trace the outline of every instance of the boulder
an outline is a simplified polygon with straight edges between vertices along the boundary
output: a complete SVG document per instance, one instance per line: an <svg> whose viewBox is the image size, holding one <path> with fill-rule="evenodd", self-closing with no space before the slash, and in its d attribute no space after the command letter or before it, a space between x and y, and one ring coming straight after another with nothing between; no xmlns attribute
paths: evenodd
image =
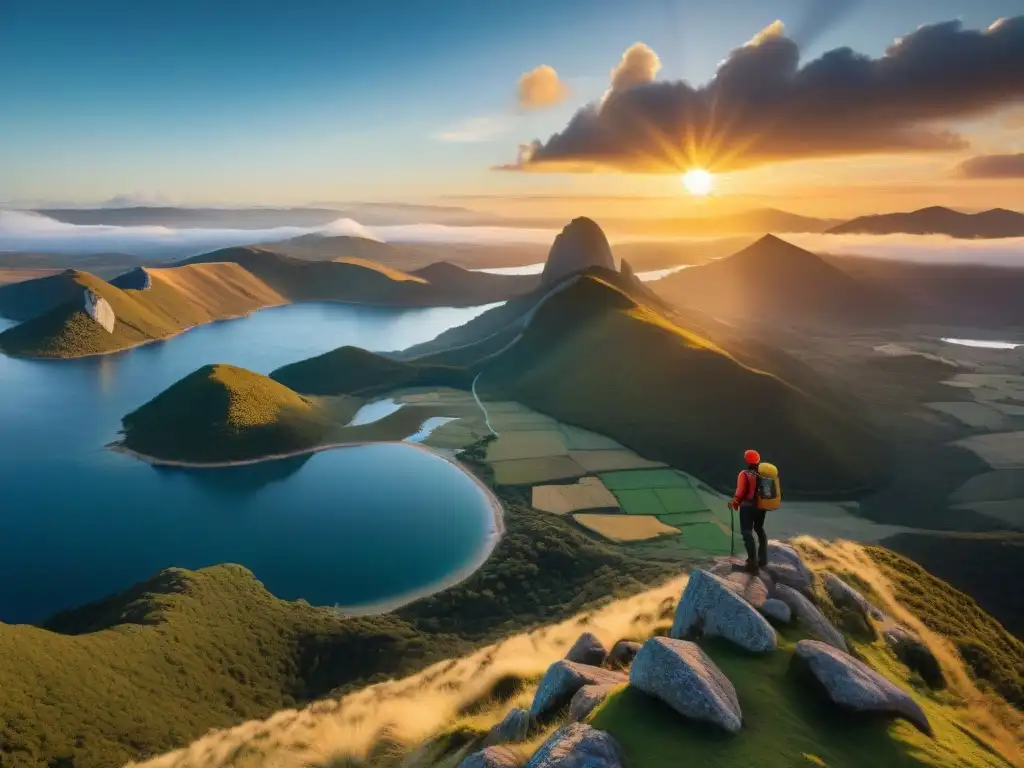
<svg viewBox="0 0 1024 768"><path fill-rule="evenodd" d="M765 652L777 648L777 638L774 628L745 600L729 587L728 582L699 568L691 573L686 587L677 607L670 637L680 640L697 631L707 636L719 636L747 650L755 652Z"/></svg>
<svg viewBox="0 0 1024 768"><path fill-rule="evenodd" d="M832 701L838 705L857 712L885 712L904 717L924 733L931 735L932 731L929 721L919 705L906 693L867 665L823 642L811 640L803 640L797 643L796 657L805 662L810 672L821 684Z"/></svg>
<svg viewBox="0 0 1024 768"><path fill-rule="evenodd" d="M770 598L763 603L760 607L761 613L768 618L773 619L781 623L789 623L792 619L792 612L788 605L784 602L778 599Z"/></svg>
<svg viewBox="0 0 1024 768"><path fill-rule="evenodd" d="M588 685L580 689L571 700L569 710L569 716L571 721L582 721L618 686L612 685Z"/></svg>
<svg viewBox="0 0 1024 768"><path fill-rule="evenodd" d="M606 660L606 664L609 668L616 669L620 669L627 668L632 662L641 647L641 643L625 640L619 640L613 647L609 653Z"/></svg>
<svg viewBox="0 0 1024 768"><path fill-rule="evenodd" d="M728 588L748 602L753 608L760 608L769 597L770 592L773 586L768 576L741 571L733 571L721 577Z"/></svg>
<svg viewBox="0 0 1024 768"><path fill-rule="evenodd" d="M843 636L809 599L799 592L781 583L775 590L775 597L785 603L790 609L800 625L818 638L844 652L848 652L848 647Z"/></svg>
<svg viewBox="0 0 1024 768"><path fill-rule="evenodd" d="M550 250L542 275L541 284L545 286L551 286L571 275L595 266L615 271L615 263L608 240L599 225L589 218L581 217L572 220L556 237Z"/></svg>
<svg viewBox="0 0 1024 768"><path fill-rule="evenodd" d="M491 746L470 755L459 764L458 768L518 768L520 762L515 752L505 747L499 746Z"/></svg>
<svg viewBox="0 0 1024 768"><path fill-rule="evenodd" d="M711 723L735 734L742 726L742 713L734 686L699 646L691 642L656 636L644 644L634 661L630 673L630 685L649 695L660 700L688 719Z"/></svg>
<svg viewBox="0 0 1024 768"><path fill-rule="evenodd" d="M806 565L793 547L782 542L773 540L769 541L767 557L768 563L766 570L776 584L783 584L806 594L811 594L815 579L814 574Z"/></svg>
<svg viewBox="0 0 1024 768"><path fill-rule="evenodd" d="M87 314L109 333L113 332L115 325L116 318L113 310L109 303L103 298L89 289L85 289L83 299L83 308Z"/></svg>
<svg viewBox="0 0 1024 768"><path fill-rule="evenodd" d="M601 666L604 662L608 653L601 641L593 633L583 632L566 655L565 660L593 666Z"/></svg>
<svg viewBox="0 0 1024 768"><path fill-rule="evenodd" d="M622 752L617 742L609 734L582 723L570 723L557 731L543 743L526 764L524 768L622 768Z"/></svg>
<svg viewBox="0 0 1024 768"><path fill-rule="evenodd" d="M484 741L484 746L490 746L500 744L520 742L526 740L530 732L531 720L529 712L521 708L514 708L508 712L503 720L491 729Z"/></svg>
<svg viewBox="0 0 1024 768"><path fill-rule="evenodd" d="M618 685L628 681L627 676L623 673L577 663L565 660L561 660L551 665L540 682L529 713L534 719L542 720L554 714L567 705L578 691L586 685Z"/></svg>
<svg viewBox="0 0 1024 768"><path fill-rule="evenodd" d="M824 572L822 577L825 588L833 602L838 606L845 606L857 610L865 619L870 618L880 621L884 620L885 614L879 609L871 604L861 593L850 586L838 576L829 572Z"/></svg>

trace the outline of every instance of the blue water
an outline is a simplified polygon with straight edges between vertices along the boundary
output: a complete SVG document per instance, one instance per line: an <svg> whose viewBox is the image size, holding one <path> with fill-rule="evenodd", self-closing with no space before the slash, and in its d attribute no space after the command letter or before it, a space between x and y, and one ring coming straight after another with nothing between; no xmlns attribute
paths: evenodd
<svg viewBox="0 0 1024 768"><path fill-rule="evenodd" d="M126 588L169 566L195 568L228 561L246 565L277 596L321 605L366 606L424 590L479 562L492 541L493 522L486 495L472 479L441 458L405 445L379 445L331 450L299 458L242 467L202 470L158 469L103 448L117 436L121 418L191 371L207 363L226 362L264 373L347 343L379 351L406 348L470 319L487 308L393 310L330 304L289 306L264 310L248 317L200 327L168 341L109 356L66 361L27 361L0 356L0 622L30 622Z"/></svg>

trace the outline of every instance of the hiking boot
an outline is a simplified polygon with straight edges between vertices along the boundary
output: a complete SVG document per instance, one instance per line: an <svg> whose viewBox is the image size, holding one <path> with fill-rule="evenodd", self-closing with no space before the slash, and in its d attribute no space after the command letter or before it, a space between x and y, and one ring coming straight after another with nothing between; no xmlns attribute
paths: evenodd
<svg viewBox="0 0 1024 768"><path fill-rule="evenodd" d="M755 574L759 572L759 566L756 560L748 559L745 564L744 570L749 573Z"/></svg>
<svg viewBox="0 0 1024 768"><path fill-rule="evenodd" d="M759 558L758 564L761 569L766 569L768 566L768 561L766 556Z"/></svg>

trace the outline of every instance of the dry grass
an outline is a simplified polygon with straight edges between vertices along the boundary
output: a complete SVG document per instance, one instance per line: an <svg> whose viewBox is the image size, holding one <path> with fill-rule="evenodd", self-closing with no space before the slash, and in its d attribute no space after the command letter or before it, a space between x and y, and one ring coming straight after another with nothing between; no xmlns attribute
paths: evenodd
<svg viewBox="0 0 1024 768"><path fill-rule="evenodd" d="M853 576L852 580L868 586L878 605L895 621L909 628L921 638L938 660L946 678L948 693L961 710L961 717L964 722L982 733L1005 755L1021 755L1021 744L1024 737L1024 715L994 694L980 690L972 678L953 644L932 630L917 616L897 600L892 585L861 545L845 541L827 543L808 537L801 537L792 541L813 567Z"/></svg>
<svg viewBox="0 0 1024 768"><path fill-rule="evenodd" d="M484 732L503 717L511 703L508 699L470 715L461 714L471 703L486 701L498 682L517 679L529 683L518 696L521 703L527 703L533 695L530 686L552 662L562 657L583 630L594 632L608 645L622 638L649 636L660 622L663 608L676 602L686 581L680 577L661 587L561 623L510 638L465 657L433 665L417 675L368 687L341 699L319 701L302 710L284 710L266 720L249 722L235 728L215 731L186 748L142 763L149 768L306 768L311 765L360 766L372 754L374 768L398 764L434 736L463 726ZM386 737L388 755L380 754L382 736Z"/></svg>
<svg viewBox="0 0 1024 768"><path fill-rule="evenodd" d="M187 748L147 761L148 768L306 768L455 768L478 744L478 740L514 706L529 706L536 682L550 663L562 657L583 630L592 631L608 645L621 638L645 639L669 619L687 579L680 577L663 586L562 623L515 636L463 658L437 664L412 677L375 685L340 699L318 702L304 709L279 712L271 718L213 732ZM824 543L805 537L794 541L812 567L844 574L861 585L892 618L917 632L936 654L949 687L927 703L930 711L937 708L968 736L987 743L1019 765L1022 715L996 696L979 691L952 646L896 600L890 583L861 546L847 542ZM524 762L559 723L554 723L527 743L514 747ZM493 695L511 680L519 686L507 697ZM880 640L869 648L873 655L886 654ZM889 673L899 664L893 659L883 665Z"/></svg>

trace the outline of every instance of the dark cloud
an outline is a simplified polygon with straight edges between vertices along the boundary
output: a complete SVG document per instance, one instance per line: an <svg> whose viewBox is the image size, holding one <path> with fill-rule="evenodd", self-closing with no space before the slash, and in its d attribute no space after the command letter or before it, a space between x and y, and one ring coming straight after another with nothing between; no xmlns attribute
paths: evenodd
<svg viewBox="0 0 1024 768"><path fill-rule="evenodd" d="M709 83L697 88L684 81L641 83L626 89L610 89L602 101L580 108L562 132L521 147L518 162L505 168L520 170L674 172L693 166L727 170L798 158L961 149L968 145L961 137L936 125L944 121L977 115L1024 100L1024 16L1000 20L984 31L965 30L959 20L924 26L897 41L876 60L846 48L834 49L801 67L798 48L777 21L745 45L732 51Z"/></svg>
<svg viewBox="0 0 1024 768"><path fill-rule="evenodd" d="M1002 154L984 155L973 157L965 161L958 166L959 174L968 178L985 179L1014 178L1024 178L1024 152L1015 154Z"/></svg>

